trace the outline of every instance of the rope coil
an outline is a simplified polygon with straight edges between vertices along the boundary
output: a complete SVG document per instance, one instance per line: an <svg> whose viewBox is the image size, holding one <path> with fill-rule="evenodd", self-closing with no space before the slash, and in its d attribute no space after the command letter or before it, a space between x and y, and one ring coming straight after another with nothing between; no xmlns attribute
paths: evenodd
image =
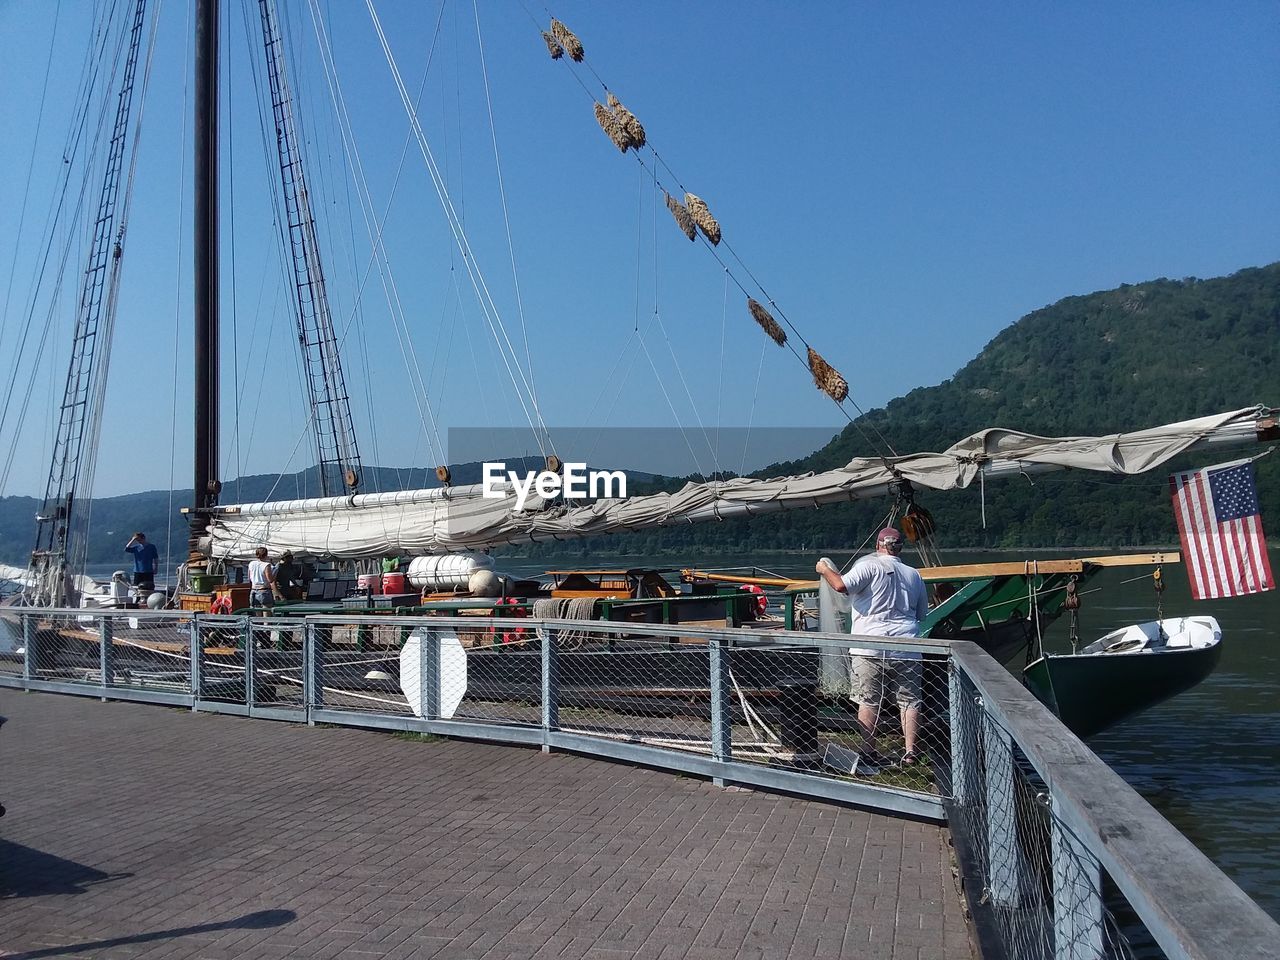
<svg viewBox="0 0 1280 960"><path fill-rule="evenodd" d="M686 192L685 197L685 205L695 223L713 246L717 246L720 242L722 237L720 226L718 222L711 214L705 201L696 195Z"/></svg>
<svg viewBox="0 0 1280 960"><path fill-rule="evenodd" d="M558 40L549 32L543 31L541 34L547 46L551 59L558 60L564 56L565 50Z"/></svg>
<svg viewBox="0 0 1280 960"><path fill-rule="evenodd" d="M644 128L635 115L624 106L612 92L607 92L607 104L621 125L629 141L629 145L638 150L646 145L646 136Z"/></svg>
<svg viewBox="0 0 1280 960"><path fill-rule="evenodd" d="M808 364L816 386L838 403L843 402L848 396L849 390L848 383L843 376L812 348L808 346Z"/></svg>
<svg viewBox="0 0 1280 960"><path fill-rule="evenodd" d="M679 201L663 190L666 205L679 227L690 241L696 240L697 229L689 210Z"/></svg>
<svg viewBox="0 0 1280 960"><path fill-rule="evenodd" d="M748 297L747 306L753 318L777 345L784 346L787 340L787 336L785 332L766 308L753 298Z"/></svg>
<svg viewBox="0 0 1280 960"><path fill-rule="evenodd" d="M629 136L619 118L602 104L597 101L593 106L595 118L602 129L620 151L625 153L632 144Z"/></svg>
<svg viewBox="0 0 1280 960"><path fill-rule="evenodd" d="M584 48L578 37L559 20L552 18L550 26L551 35L564 49L575 62L582 62L585 55Z"/></svg>

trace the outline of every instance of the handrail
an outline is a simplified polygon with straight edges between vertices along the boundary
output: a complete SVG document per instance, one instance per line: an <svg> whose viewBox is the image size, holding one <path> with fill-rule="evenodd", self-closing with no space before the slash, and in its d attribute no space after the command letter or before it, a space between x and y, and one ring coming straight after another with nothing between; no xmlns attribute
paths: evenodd
<svg viewBox="0 0 1280 960"><path fill-rule="evenodd" d="M952 647L953 659L982 696L982 708L1007 732L1049 788L1056 815L1082 845L1100 862L1170 960L1222 958L1273 957L1280 941L1280 926L1193 844L1035 699L1015 678L975 644L958 640Z"/></svg>
<svg viewBox="0 0 1280 960"><path fill-rule="evenodd" d="M891 651L947 654L953 641L927 638L902 638L813 631L777 630L764 631L669 624L634 623L622 621L489 617L458 617L386 616L370 617L318 614L307 616L307 621L319 624L367 624L385 626L415 626L510 629L521 627L527 629L543 626L551 629L650 636L658 638L682 637L693 639L766 642L771 640L781 644L854 648L871 646Z"/></svg>

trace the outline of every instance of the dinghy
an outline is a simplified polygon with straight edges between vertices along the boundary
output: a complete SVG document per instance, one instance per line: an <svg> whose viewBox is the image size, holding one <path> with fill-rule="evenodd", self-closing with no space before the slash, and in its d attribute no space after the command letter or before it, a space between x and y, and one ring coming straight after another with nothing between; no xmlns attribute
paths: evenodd
<svg viewBox="0 0 1280 960"><path fill-rule="evenodd" d="M1077 735L1085 738L1196 685L1212 672L1221 656L1221 630L1215 618L1204 616L1166 619L1128 626L1107 634L1074 654L1061 655L1045 654L1028 665L1023 672L1027 687Z"/></svg>

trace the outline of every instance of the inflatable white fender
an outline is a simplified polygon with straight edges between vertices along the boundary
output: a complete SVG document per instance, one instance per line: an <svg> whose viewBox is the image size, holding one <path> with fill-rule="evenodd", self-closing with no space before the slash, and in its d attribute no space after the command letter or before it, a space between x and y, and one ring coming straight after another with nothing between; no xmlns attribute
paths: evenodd
<svg viewBox="0 0 1280 960"><path fill-rule="evenodd" d="M440 719L452 719L466 692L467 684L467 672L466 653L456 634L450 630L438 630L440 653ZM400 651L400 687L415 716L422 717L419 677L421 657L421 646L432 631L426 627L414 629Z"/></svg>

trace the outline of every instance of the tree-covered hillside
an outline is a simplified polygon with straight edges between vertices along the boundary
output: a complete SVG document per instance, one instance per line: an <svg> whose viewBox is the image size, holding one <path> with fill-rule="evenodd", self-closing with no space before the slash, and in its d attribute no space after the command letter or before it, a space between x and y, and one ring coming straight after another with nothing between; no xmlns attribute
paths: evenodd
<svg viewBox="0 0 1280 960"><path fill-rule="evenodd" d="M882 434L898 453L939 450L982 428L1000 426L1046 435L1099 434L1147 427L1260 403L1280 406L1280 263L1210 280L1159 280L1066 299L1027 315L1002 332L948 382L913 390L847 427L832 443L803 460L776 465L761 474L773 476L834 468L856 457L882 453L866 439ZM939 520L941 545L956 547L1011 546L1128 546L1176 542L1176 529L1169 502L1166 470L1130 479L1055 474L987 486L985 530L978 489L942 494L923 490L918 498ZM886 516L888 499L761 518L643 533L564 548L575 553L725 551L854 546ZM1280 465L1267 458L1257 465L1265 520L1280 534ZM1180 468L1251 455L1259 448L1195 455L1173 466ZM899 363L910 364L909 331ZM833 355L858 356L851 346Z"/></svg>

